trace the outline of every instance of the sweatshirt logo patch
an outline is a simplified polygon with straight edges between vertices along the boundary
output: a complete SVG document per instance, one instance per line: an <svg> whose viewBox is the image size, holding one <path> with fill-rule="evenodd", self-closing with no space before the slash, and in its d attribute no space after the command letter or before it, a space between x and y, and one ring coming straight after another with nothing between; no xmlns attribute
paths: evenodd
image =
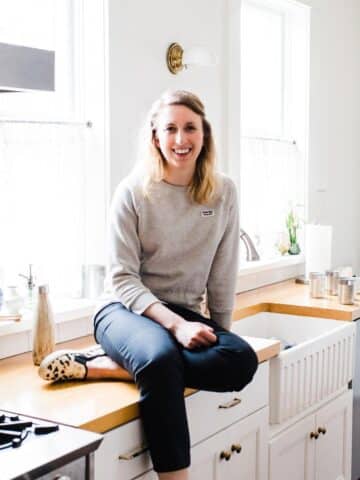
<svg viewBox="0 0 360 480"><path fill-rule="evenodd" d="M211 209L206 209L208 210L203 210L201 211L201 215L202 217L206 217L215 216L215 210Z"/></svg>

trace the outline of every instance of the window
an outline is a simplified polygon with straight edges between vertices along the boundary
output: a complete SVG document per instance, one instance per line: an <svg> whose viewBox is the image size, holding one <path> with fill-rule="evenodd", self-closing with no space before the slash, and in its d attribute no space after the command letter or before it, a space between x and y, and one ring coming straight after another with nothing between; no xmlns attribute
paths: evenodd
<svg viewBox="0 0 360 480"><path fill-rule="evenodd" d="M253 238L262 259L270 259L280 254L277 247L281 237L286 232L285 219L290 209L294 208L301 219L305 217L307 142L308 64L308 7L293 2L280 0L244 0L241 5L240 46L240 164L239 179L241 227Z"/></svg>
<svg viewBox="0 0 360 480"><path fill-rule="evenodd" d="M75 105L75 99L79 97L76 88L76 79L80 73L76 68L78 61L81 21L80 2L74 2L70 0L14 0L10 2L6 0L0 0L1 15L0 20L0 38L1 42L51 50L55 50L55 77L56 91L19 94L0 94L0 115L4 117L35 118L41 118L54 117L69 118L76 115L80 105Z"/></svg>
<svg viewBox="0 0 360 480"><path fill-rule="evenodd" d="M56 92L40 92L0 93L0 268L4 273L4 285L22 284L18 274L27 272L28 265L32 263L37 280L49 283L53 294L79 295L81 264L105 262L105 212L106 198L105 177L106 169L104 139L104 38L102 1L40 0L0 0L2 14L0 20L0 41L44 48L55 49Z"/></svg>

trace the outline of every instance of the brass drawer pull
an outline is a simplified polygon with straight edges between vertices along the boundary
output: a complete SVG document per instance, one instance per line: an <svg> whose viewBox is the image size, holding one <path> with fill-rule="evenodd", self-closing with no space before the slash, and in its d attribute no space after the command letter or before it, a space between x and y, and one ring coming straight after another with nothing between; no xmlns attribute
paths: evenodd
<svg viewBox="0 0 360 480"><path fill-rule="evenodd" d="M327 431L325 427L319 427L318 429L318 433L321 434L325 435Z"/></svg>
<svg viewBox="0 0 360 480"><path fill-rule="evenodd" d="M233 452L240 453L242 449L241 445L239 444L233 444L231 447L231 451Z"/></svg>
<svg viewBox="0 0 360 480"><path fill-rule="evenodd" d="M231 452L227 451L222 451L220 454L220 459L226 459L224 460L229 461L231 457Z"/></svg>
<svg viewBox="0 0 360 480"><path fill-rule="evenodd" d="M142 454L148 450L148 448L144 446L142 446L126 454L120 454L118 458L120 460L131 460L137 457Z"/></svg>
<svg viewBox="0 0 360 480"><path fill-rule="evenodd" d="M310 435L311 440L313 437L315 440L318 439L319 435L319 433L317 432L311 432Z"/></svg>
<svg viewBox="0 0 360 480"><path fill-rule="evenodd" d="M226 403L222 404L221 404L217 407L221 409L226 409L231 408L241 403L241 399L236 397Z"/></svg>

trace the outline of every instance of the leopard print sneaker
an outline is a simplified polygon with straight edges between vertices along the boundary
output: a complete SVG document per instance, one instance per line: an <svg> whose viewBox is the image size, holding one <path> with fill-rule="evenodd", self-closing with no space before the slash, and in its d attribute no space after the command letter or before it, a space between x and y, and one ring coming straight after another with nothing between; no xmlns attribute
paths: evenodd
<svg viewBox="0 0 360 480"><path fill-rule="evenodd" d="M106 355L100 346L96 346L85 350L80 350L76 351L72 350L61 350L55 351L45 357L41 363L38 372L39 376L43 379L47 381L83 380L86 379L88 370L86 363L95 358Z"/></svg>

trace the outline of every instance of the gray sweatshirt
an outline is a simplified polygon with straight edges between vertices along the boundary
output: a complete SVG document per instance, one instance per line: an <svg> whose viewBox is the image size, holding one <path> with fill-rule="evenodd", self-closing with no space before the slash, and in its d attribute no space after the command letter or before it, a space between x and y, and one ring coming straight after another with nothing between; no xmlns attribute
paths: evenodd
<svg viewBox="0 0 360 480"><path fill-rule="evenodd" d="M110 281L113 297L111 301L120 301L128 310L141 315L151 304L159 301L174 303L199 313L206 291L209 312L211 319L229 329L234 301L235 285L238 263L239 232L236 188L231 179L222 174L218 174L221 193L212 205L200 205L191 201L187 193L187 187L171 185L163 181L152 185L150 195L145 197L142 190L142 180L135 173L126 178L118 185L112 202L110 214Z"/></svg>

